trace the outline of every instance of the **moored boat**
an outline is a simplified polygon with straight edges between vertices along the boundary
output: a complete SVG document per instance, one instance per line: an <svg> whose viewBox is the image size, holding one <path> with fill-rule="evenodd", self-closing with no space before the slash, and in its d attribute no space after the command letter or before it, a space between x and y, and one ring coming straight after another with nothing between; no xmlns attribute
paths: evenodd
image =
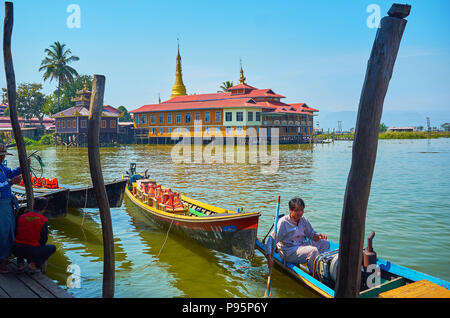
<svg viewBox="0 0 450 318"><path fill-rule="evenodd" d="M247 259L251 258L254 254L258 223L260 212L240 213L213 206L187 197L158 184L154 180L146 178L141 175L133 174L130 178L125 191L128 198L143 211L144 216L166 227L170 227L170 231L174 231L187 236L197 241L205 247L228 254Z"/></svg>
<svg viewBox="0 0 450 318"><path fill-rule="evenodd" d="M56 178L51 179L45 178L33 178L33 191L38 194L48 194L66 189L69 191L68 198L68 207L73 208L98 208L98 204L94 192L93 186L74 187L68 186L60 186ZM125 187L127 182L128 181L124 179L123 179L105 183L105 187L109 202L109 207L121 207L123 200ZM23 185L13 185L12 190L17 193L24 193L25 189Z"/></svg>
<svg viewBox="0 0 450 318"><path fill-rule="evenodd" d="M407 268L379 258L378 257L374 263L366 267L362 263L360 298L391 297L417 297L421 298L434 297L450 297L450 283L444 280ZM335 287L337 272L339 244L330 241L330 251L319 255L316 259L314 269L314 275L311 275L306 264L295 264L284 261L276 250L273 255L274 264L283 271L289 274L295 279L309 288L320 296L327 298L335 298ZM264 240L262 241L257 238L255 248L265 255L265 247Z"/></svg>
<svg viewBox="0 0 450 318"><path fill-rule="evenodd" d="M33 192L34 197L45 197L48 201L48 205L44 214L48 218L52 218L65 216L67 214L69 194L69 189L57 189L52 192L44 193L39 193ZM17 192L13 188L12 190L18 201L21 209L26 207L27 200L26 199L25 191Z"/></svg>

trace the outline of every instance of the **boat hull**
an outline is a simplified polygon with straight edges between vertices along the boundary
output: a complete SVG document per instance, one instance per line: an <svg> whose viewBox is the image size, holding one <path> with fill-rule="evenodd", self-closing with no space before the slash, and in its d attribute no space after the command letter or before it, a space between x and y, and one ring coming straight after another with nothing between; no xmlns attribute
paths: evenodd
<svg viewBox="0 0 450 318"><path fill-rule="evenodd" d="M85 186L87 187L71 188L50 189L42 188L33 188L34 193L44 194L48 194L59 191L62 189L66 189L69 191L68 200L68 207L73 208L98 208L98 203L94 191L93 186ZM109 205L112 208L121 206L123 201L124 195L124 190L126 186L127 179L121 179L121 180L105 183L105 187L107 194ZM15 185L11 188L19 193L24 193L24 187Z"/></svg>
<svg viewBox="0 0 450 318"><path fill-rule="evenodd" d="M58 190L48 193L38 193L34 192L34 197L45 197L48 201L48 205L46 210L44 214L47 218L51 218L64 217L67 213L68 207L69 189L62 189ZM12 191L17 196L20 207L25 207L27 202L25 196L25 192L20 193Z"/></svg>
<svg viewBox="0 0 450 318"><path fill-rule="evenodd" d="M126 187L125 192L128 198L140 208L146 218L166 228L170 227L170 230L191 238L207 248L246 259L250 259L254 254L259 214L255 213L244 215L239 215L235 213L226 213L220 216L191 217L179 216L169 213L164 213L145 204L133 196L130 191Z"/></svg>
<svg viewBox="0 0 450 318"><path fill-rule="evenodd" d="M377 297L382 292L395 289L404 285L422 280L426 280L444 288L450 289L450 283L444 280L416 271L378 258L376 264L380 271L381 277L389 277L389 279L382 282L382 284L360 292L360 298L368 298ZM306 267L301 268L295 264L284 262L278 253L275 252L273 256L274 264L279 268L290 275L301 283L308 287L322 297L329 298L334 298L335 294L334 290L320 281L310 275ZM265 255L265 245L258 238L256 241L255 248ZM331 250L338 249L339 245L334 242L330 242L330 246Z"/></svg>

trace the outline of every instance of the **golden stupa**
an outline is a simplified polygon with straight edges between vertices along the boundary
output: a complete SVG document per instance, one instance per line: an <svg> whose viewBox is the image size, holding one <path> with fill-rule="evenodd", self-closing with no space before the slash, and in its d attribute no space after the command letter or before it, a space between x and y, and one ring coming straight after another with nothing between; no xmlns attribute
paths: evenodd
<svg viewBox="0 0 450 318"><path fill-rule="evenodd" d="M181 58L179 50L179 43L178 45L178 52L176 60L176 77L174 85L172 89L172 93L170 98L174 98L172 97L187 95L186 92L186 88L184 84L182 79Z"/></svg>

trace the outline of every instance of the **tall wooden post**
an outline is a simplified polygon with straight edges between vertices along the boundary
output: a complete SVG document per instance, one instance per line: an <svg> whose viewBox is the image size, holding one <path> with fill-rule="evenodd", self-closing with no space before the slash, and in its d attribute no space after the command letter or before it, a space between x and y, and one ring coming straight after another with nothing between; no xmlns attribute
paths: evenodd
<svg viewBox="0 0 450 318"><path fill-rule="evenodd" d="M105 85L105 77L102 75L94 75L92 87L92 93L90 103L90 110L88 119L88 154L91 177L96 198L98 203L102 226L104 255L103 278L103 298L110 298L114 297L115 268L114 259L114 249L113 232L110 211L109 203L104 183L100 161L99 140L101 116L103 109L103 100Z"/></svg>
<svg viewBox="0 0 450 318"><path fill-rule="evenodd" d="M368 64L364 83L361 94L352 152L352 162L347 182L341 224L339 254L339 261L335 297L355 298L359 296L361 273L363 241L364 237L366 212L377 151L379 127L381 118L384 100L392 74L400 43L407 21L403 19L409 15L411 6L394 4L388 12L388 16L383 18L380 22L380 27L377 32Z"/></svg>
<svg viewBox="0 0 450 318"><path fill-rule="evenodd" d="M19 161L25 186L27 203L27 208L31 211L33 208L34 198L29 165L27 159L26 148L19 124L16 106L16 89L15 74L13 64L11 49L11 38L13 26L13 2L5 2L5 16L4 21L3 44L4 65L7 85L8 105L10 113L10 118L18 153Z"/></svg>

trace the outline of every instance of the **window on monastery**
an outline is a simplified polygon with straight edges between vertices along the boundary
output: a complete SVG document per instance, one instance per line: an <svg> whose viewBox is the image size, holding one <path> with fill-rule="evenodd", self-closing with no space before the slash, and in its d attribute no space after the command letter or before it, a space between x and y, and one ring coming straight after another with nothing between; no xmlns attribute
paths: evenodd
<svg viewBox="0 0 450 318"><path fill-rule="evenodd" d="M116 128L116 121L115 120L111 120L110 123L110 128Z"/></svg>
<svg viewBox="0 0 450 318"><path fill-rule="evenodd" d="M227 135L231 135L232 131L232 128L229 126L227 126L226 129L226 133Z"/></svg>
<svg viewBox="0 0 450 318"><path fill-rule="evenodd" d="M225 115L225 120L228 121L232 121L232 112L226 112Z"/></svg>
<svg viewBox="0 0 450 318"><path fill-rule="evenodd" d="M248 112L248 121L253 121L253 112Z"/></svg>
<svg viewBox="0 0 450 318"><path fill-rule="evenodd" d="M217 134L221 133L221 129L220 126L216 126L216 132Z"/></svg>
<svg viewBox="0 0 450 318"><path fill-rule="evenodd" d="M216 111L215 114L215 122L220 122L221 120L221 113L220 111Z"/></svg>
<svg viewBox="0 0 450 318"><path fill-rule="evenodd" d="M242 135L243 133L243 127L241 126L237 126L236 129L238 135Z"/></svg>
<svg viewBox="0 0 450 318"><path fill-rule="evenodd" d="M150 120L151 124L154 124L156 120L155 119L155 114L151 114L150 116ZM141 123L143 123L142 121Z"/></svg>
<svg viewBox="0 0 450 318"><path fill-rule="evenodd" d="M205 134L209 135L210 131L210 127L205 127Z"/></svg>
<svg viewBox="0 0 450 318"><path fill-rule="evenodd" d="M208 123L210 122L210 112L205 112L205 122Z"/></svg>
<svg viewBox="0 0 450 318"><path fill-rule="evenodd" d="M135 124L139 124L139 116L137 113L135 116Z"/></svg>
<svg viewBox="0 0 450 318"><path fill-rule="evenodd" d="M167 116L167 121L170 125L172 122L172 114L169 113Z"/></svg>
<svg viewBox="0 0 450 318"><path fill-rule="evenodd" d="M243 121L243 112L237 112L236 115L236 120L239 121Z"/></svg>
<svg viewBox="0 0 450 318"><path fill-rule="evenodd" d="M182 114L178 113L176 115L176 123L181 123L181 115Z"/></svg>
<svg viewBox="0 0 450 318"><path fill-rule="evenodd" d="M168 133L171 134L172 133L172 129L170 126L168 129Z"/></svg>
<svg viewBox="0 0 450 318"><path fill-rule="evenodd" d="M101 128L106 128L106 120L101 120Z"/></svg>
<svg viewBox="0 0 450 318"><path fill-rule="evenodd" d="M256 116L255 120L258 121L262 120L261 119L261 112L256 112Z"/></svg>
<svg viewBox="0 0 450 318"><path fill-rule="evenodd" d="M185 116L185 123L190 123L191 121L191 114L190 113L186 113Z"/></svg>
<svg viewBox="0 0 450 318"><path fill-rule="evenodd" d="M65 127L65 122L63 119L61 122L61 128L64 129Z"/></svg>
<svg viewBox="0 0 450 318"><path fill-rule="evenodd" d="M160 134L164 134L164 128L161 127L160 130Z"/></svg>
<svg viewBox="0 0 450 318"><path fill-rule="evenodd" d="M60 127L60 123L59 119L56 123L56 128L59 129Z"/></svg>
<svg viewBox="0 0 450 318"><path fill-rule="evenodd" d="M159 114L159 123L164 123L164 114Z"/></svg>
<svg viewBox="0 0 450 318"><path fill-rule="evenodd" d="M200 121L201 119L201 117L200 112L195 112L195 121Z"/></svg>
<svg viewBox="0 0 450 318"><path fill-rule="evenodd" d="M87 120L81 120L81 128L86 128L87 122Z"/></svg>
<svg viewBox="0 0 450 318"><path fill-rule="evenodd" d="M154 135L156 135L156 128L152 128L151 133Z"/></svg>
<svg viewBox="0 0 450 318"><path fill-rule="evenodd" d="M71 128L71 120L67 120L67 128Z"/></svg>
<svg viewBox="0 0 450 318"><path fill-rule="evenodd" d="M77 121L75 120L73 120L73 125L72 126L73 128L77 128Z"/></svg>

